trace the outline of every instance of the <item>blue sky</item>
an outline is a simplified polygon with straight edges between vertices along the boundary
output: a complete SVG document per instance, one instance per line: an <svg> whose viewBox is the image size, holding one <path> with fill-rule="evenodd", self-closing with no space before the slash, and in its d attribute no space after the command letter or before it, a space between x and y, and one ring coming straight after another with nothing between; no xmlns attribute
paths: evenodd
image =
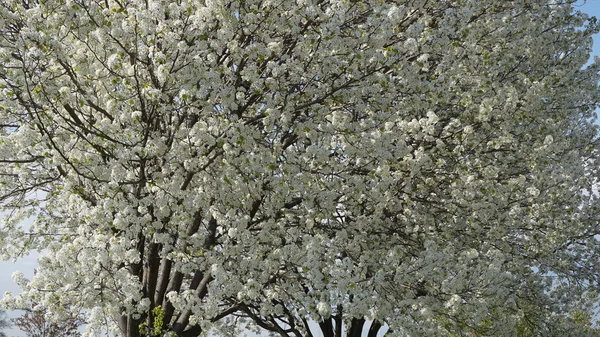
<svg viewBox="0 0 600 337"><path fill-rule="evenodd" d="M25 276L29 278L33 276L33 270L37 264L36 260L37 254L33 254L16 262L8 261L0 261L0 296L9 290L14 293L18 293L18 287L15 286L11 279L11 275L14 271L19 270L25 273ZM600 0L586 0L588 1L579 0L575 7L581 11L600 18ZM600 34L597 34L594 38L595 41L592 54L600 57ZM23 333L16 329L7 329L5 331L9 337L17 337L24 336ZM13 312L9 312L9 317L15 317L20 315L20 313Z"/></svg>
<svg viewBox="0 0 600 337"><path fill-rule="evenodd" d="M600 21L600 0L588 0L584 2L583 0L579 0L577 4L576 3L576 7L583 12L588 13L589 15L597 17ZM596 34L594 37L593 55L600 56L600 34Z"/></svg>

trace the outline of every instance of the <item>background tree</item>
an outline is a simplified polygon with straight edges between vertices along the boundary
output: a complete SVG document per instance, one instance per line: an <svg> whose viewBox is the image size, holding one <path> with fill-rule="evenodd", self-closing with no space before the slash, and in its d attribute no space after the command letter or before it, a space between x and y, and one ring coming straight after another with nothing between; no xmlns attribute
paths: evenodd
<svg viewBox="0 0 600 337"><path fill-rule="evenodd" d="M122 336L163 335L194 336L231 325L236 320L285 336L310 336L309 322L314 320L325 337L374 335L389 326L388 333L402 336L513 335L523 316L531 319L542 336L581 336L575 325L553 323L582 305L588 311L592 289L598 282L598 200L593 190L598 174L597 130L592 121L598 98L598 64L583 69L597 22L574 10L571 1L524 0L520 1L237 0L183 1L0 0L0 205L7 214L0 235L3 256L19 256L31 248L46 251L31 283L16 275L24 294L4 297L4 303L15 308L34 301L58 317L64 307L89 309L89 330L106 326ZM35 217L34 226L23 228L22 219Z"/></svg>
<svg viewBox="0 0 600 337"><path fill-rule="evenodd" d="M63 317L60 321L52 322L47 320L46 315L46 311L42 309L35 309L31 310L26 310L24 314L20 317L15 319L14 323L20 330L24 332L27 337L74 337L82 335L78 330L78 329L84 322L79 315L68 315L67 317Z"/></svg>
<svg viewBox="0 0 600 337"><path fill-rule="evenodd" d="M10 321L6 316L6 314L4 310L0 310L0 337L7 337L6 333L2 330L8 329L7 328L11 327L11 325Z"/></svg>

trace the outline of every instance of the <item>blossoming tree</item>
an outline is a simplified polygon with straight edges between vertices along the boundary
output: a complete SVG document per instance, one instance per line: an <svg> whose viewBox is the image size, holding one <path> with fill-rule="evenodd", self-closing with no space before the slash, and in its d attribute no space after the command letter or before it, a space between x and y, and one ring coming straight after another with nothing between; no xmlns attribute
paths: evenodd
<svg viewBox="0 0 600 337"><path fill-rule="evenodd" d="M574 10L570 0L395 0L177 0L0 0L0 205L6 216L0 228L0 248L4 258L15 258L31 250L43 251L35 277L30 281L14 274L24 293L4 296L4 305L22 308L35 301L56 319L70 316L64 308L87 309L88 332L97 333L104 328L127 337L168 335L193 336L247 326L287 336L310 336L319 329L326 337L390 334L399 336L512 335L523 324L545 336L578 334L567 313L589 308L598 276L598 204L593 189L597 175L597 135L591 119L598 99L598 65L584 68L597 22ZM35 219L31 227L21 224L27 218Z"/></svg>

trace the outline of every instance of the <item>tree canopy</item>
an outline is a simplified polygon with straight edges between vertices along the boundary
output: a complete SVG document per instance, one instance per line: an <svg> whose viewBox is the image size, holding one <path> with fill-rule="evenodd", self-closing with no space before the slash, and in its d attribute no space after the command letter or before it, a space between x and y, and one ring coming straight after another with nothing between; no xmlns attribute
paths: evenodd
<svg viewBox="0 0 600 337"><path fill-rule="evenodd" d="M5 258L15 258L35 249L44 252L33 280L14 275L24 292L4 295L4 305L23 308L34 302L47 309L47 318L66 318L71 310L87 309L88 331L100 334L103 328L123 336L190 336L231 333L236 326L248 326L286 336L312 336L311 328L329 337L386 334L397 336L513 336L519 328L546 336L583 336L569 313L591 311L598 282L598 202L594 187L598 177L598 135L593 120L599 97L597 62L585 68L597 23L575 9L571 0L203 0L0 0L0 208L6 215L0 227L0 250ZM33 226L22 225L26 218L34 219Z"/></svg>

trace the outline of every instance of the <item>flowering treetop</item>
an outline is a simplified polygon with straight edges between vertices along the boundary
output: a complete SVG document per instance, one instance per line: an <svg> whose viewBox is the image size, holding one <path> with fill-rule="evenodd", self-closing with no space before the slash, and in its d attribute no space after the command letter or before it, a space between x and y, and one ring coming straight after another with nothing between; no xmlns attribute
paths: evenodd
<svg viewBox="0 0 600 337"><path fill-rule="evenodd" d="M0 230L0 249L5 258L17 257L34 248L45 252L33 281L14 276L25 292L4 297L4 303L15 308L35 302L57 318L69 315L62 308L88 308L89 333L105 327L129 337L160 335L196 336L210 331L231 332L237 319L284 336L309 336L312 320L325 336L375 334L380 330L401 336L465 334L511 335L522 321L546 336L578 334L568 312L588 309L591 286L597 285L598 211L593 185L597 176L597 133L591 121L598 98L598 65L583 68L597 23L571 8L572 1L362 0L208 0L204 1L72 0L19 1L0 0L0 206L7 214ZM27 216L36 219L31 228L20 225Z"/></svg>

